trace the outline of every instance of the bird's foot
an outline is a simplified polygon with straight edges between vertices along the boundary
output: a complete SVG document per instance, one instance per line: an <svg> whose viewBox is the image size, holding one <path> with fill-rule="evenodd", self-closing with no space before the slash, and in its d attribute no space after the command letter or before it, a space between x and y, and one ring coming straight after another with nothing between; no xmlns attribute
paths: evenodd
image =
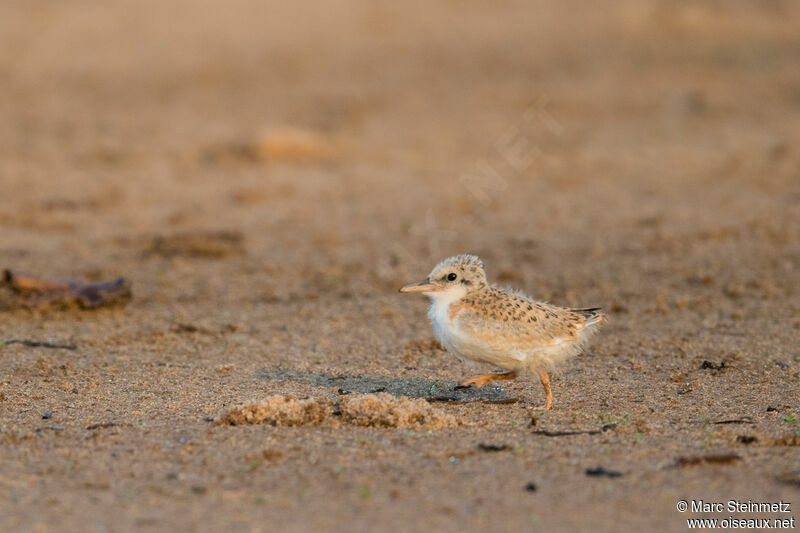
<svg viewBox="0 0 800 533"><path fill-rule="evenodd" d="M496 380L507 380L514 379L517 377L515 372L508 372L504 373L492 373L483 375L461 382L457 388L467 388L474 384L476 388L480 388Z"/></svg>

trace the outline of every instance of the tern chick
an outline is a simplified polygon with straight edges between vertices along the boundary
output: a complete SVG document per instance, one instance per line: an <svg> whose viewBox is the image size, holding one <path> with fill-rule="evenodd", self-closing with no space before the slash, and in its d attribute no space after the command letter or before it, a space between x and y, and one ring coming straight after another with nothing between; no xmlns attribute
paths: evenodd
<svg viewBox="0 0 800 533"><path fill-rule="evenodd" d="M438 264L425 280L402 287L399 292L420 292L428 296L432 302L428 315L437 338L446 349L462 359L492 364L510 372L485 374L462 382L463 387L474 384L479 388L495 380L515 379L519 372L527 370L538 373L546 394L546 402L541 409L550 410L554 406L548 374L559 363L582 352L591 337L607 318L600 308L570 309L536 301L516 291L497 287L488 283L482 261L474 255L459 255L447 259Z"/></svg>

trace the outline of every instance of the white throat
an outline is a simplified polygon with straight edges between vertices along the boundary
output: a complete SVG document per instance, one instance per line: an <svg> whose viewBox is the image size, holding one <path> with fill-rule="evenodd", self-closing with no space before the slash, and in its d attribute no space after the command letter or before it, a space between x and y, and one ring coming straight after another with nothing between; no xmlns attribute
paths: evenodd
<svg viewBox="0 0 800 533"><path fill-rule="evenodd" d="M428 293L424 293L431 299L431 305L428 315L431 321L437 336L442 340L441 332L448 328L450 324L449 308L451 304L463 298L467 292L465 287L461 286L453 286L444 291Z"/></svg>
<svg viewBox="0 0 800 533"><path fill-rule="evenodd" d="M461 286L453 286L447 290L439 292L425 293L431 300L431 306L428 313L428 316L432 324L435 335L445 348L457 354L459 353L455 346L457 338L457 331L451 321L450 314L450 305L464 297L467 292L465 287Z"/></svg>

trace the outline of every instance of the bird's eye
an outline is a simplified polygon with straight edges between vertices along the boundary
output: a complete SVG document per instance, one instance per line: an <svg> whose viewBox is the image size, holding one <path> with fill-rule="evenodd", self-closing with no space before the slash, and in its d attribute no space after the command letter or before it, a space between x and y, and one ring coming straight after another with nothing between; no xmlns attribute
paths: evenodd
<svg viewBox="0 0 800 533"><path fill-rule="evenodd" d="M449 275L448 273L447 280L450 281L454 281L457 279L457 275L454 273L450 273Z"/></svg>

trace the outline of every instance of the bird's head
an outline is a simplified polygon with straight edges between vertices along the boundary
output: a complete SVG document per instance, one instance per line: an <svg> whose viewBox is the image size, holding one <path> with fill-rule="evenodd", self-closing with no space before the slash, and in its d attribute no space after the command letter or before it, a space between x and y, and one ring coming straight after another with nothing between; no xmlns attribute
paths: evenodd
<svg viewBox="0 0 800 533"><path fill-rule="evenodd" d="M399 292L421 292L433 299L443 298L449 300L456 300L470 293L484 288L487 284L486 275L482 261L478 257L471 255L460 255L446 259L437 265L426 279L419 282L407 285L401 288Z"/></svg>

